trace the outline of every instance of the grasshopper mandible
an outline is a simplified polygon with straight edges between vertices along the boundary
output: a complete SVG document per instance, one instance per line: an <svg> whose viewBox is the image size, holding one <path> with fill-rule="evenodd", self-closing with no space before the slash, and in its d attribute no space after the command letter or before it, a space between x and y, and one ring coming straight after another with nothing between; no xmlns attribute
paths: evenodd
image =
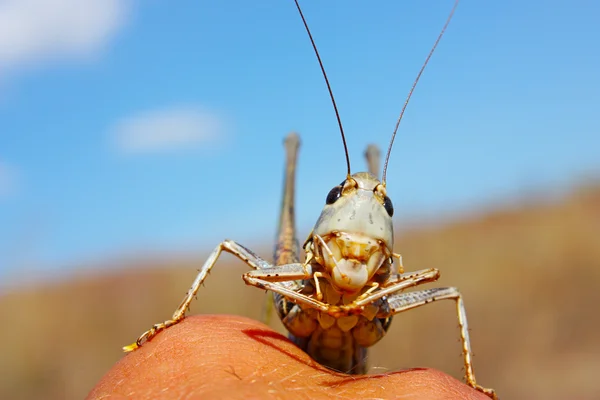
<svg viewBox="0 0 600 400"><path fill-rule="evenodd" d="M370 147L366 153L370 171L351 174L350 163L345 137L334 97L316 46L297 0L294 1L311 42L326 82L339 125L347 161L347 175L343 182L333 187L326 197L326 203L319 218L304 244L305 260L300 263L298 243L295 232L294 199L296 159L300 143L297 134L290 134L286 139L286 167L278 236L272 264L262 259L251 250L232 240L224 240L210 254L183 300L169 320L156 324L138 338L136 342L122 349L132 352L161 331L182 321L194 297L222 252L230 252L253 269L242 276L246 284L271 291L276 309L292 340L315 360L332 369L351 374L366 374L366 349L379 341L386 333L395 314L425 305L435 301L448 299L455 301L461 337L466 384L494 399L498 398L493 389L483 388L476 383L471 360L472 355L465 309L460 291L453 287L435 288L403 293L405 289L438 280L440 273L434 268L404 273L401 256L393 251L393 205L386 191L386 172L393 142L404 112L419 79L448 25L458 4L456 0L446 22L412 86L393 133L386 157L381 181L377 176L379 165L377 149Z"/></svg>

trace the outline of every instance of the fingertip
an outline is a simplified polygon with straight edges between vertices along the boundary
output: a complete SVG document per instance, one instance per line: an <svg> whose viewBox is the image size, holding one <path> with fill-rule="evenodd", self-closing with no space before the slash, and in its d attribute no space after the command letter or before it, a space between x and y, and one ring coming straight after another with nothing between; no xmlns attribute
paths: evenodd
<svg viewBox="0 0 600 400"><path fill-rule="evenodd" d="M394 387L397 391L393 394L399 397L407 396L416 399L437 399L460 400L490 400L487 396L479 392L453 377L436 369L422 368L414 368L385 374L384 382L386 387ZM384 396L383 391L380 395Z"/></svg>
<svg viewBox="0 0 600 400"><path fill-rule="evenodd" d="M173 398L217 398L215 390L227 389L231 394L230 398L304 398L308 396L313 399L329 398L351 393L357 398L364 397L395 398L408 397L414 400L424 399L489 400L486 396L438 370L419 368L379 375L350 376L330 370L317 363L285 337L260 322L243 317L223 315L202 315L189 317L160 333L150 341L126 355L111 368L90 393L88 399L103 398L109 396L120 396L146 398L168 397Z"/></svg>
<svg viewBox="0 0 600 400"><path fill-rule="evenodd" d="M213 390L210 386L216 379L225 382L236 378L237 373L248 377L258 369L271 368L263 359L270 358L275 365L289 354L299 357L304 356L309 363L313 361L294 345L289 340L258 321L243 317L224 315L202 315L187 317L181 322L159 333L151 340L140 346L135 345L125 346L124 350L133 350L126 354L106 373L90 393L87 398L101 398L108 395L117 395L153 398L164 391L171 391L170 396L178 397L202 390Z"/></svg>

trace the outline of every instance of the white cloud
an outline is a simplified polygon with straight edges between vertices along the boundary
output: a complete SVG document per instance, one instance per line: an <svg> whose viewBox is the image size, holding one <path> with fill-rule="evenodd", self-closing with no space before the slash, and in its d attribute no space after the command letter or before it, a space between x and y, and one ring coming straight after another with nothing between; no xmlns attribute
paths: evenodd
<svg viewBox="0 0 600 400"><path fill-rule="evenodd" d="M116 124L113 130L118 148L126 153L138 153L159 152L167 150L178 149L211 142L224 134L224 125L221 119L215 114L198 107L176 107L141 113L124 119Z"/></svg>
<svg viewBox="0 0 600 400"><path fill-rule="evenodd" d="M132 0L0 0L0 71L4 73L21 67L62 58L79 58L93 55L102 49L124 23Z"/></svg>
<svg viewBox="0 0 600 400"><path fill-rule="evenodd" d="M0 161L0 197L7 196L15 192L17 184L17 175L14 169L5 164Z"/></svg>

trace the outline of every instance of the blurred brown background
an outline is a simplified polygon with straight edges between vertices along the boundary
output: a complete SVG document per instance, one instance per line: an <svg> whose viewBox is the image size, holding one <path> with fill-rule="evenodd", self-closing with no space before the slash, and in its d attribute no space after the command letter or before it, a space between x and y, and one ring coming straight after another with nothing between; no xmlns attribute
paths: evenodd
<svg viewBox="0 0 600 400"><path fill-rule="evenodd" d="M600 185L589 185L559 199L545 200L542 196L476 216L398 234L396 246L403 255L407 270L436 266L443 272L438 285L454 285L460 288L465 297L475 355L475 371L480 384L495 388L503 399L600 399L600 314ZM0 399L82 399L108 369L123 356L120 347L129 343L152 324L170 316L194 278L203 257L179 259L175 257L171 260L143 261L63 281L14 289L0 297L0 317L4 324L0 334ZM371 350L371 373L418 366L437 368L462 378L460 351L453 302L442 302L397 316L387 336ZM213 271L192 307L192 313L230 313L259 318L265 292L245 286L239 275L245 270L242 263L226 255ZM270 251L266 242L259 253L268 258ZM283 331L277 320L273 328Z"/></svg>

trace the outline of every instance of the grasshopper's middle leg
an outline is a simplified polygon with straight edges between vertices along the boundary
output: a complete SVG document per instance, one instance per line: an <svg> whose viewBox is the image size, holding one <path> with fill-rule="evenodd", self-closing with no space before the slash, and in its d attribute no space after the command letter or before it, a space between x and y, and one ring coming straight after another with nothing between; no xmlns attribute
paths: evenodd
<svg viewBox="0 0 600 400"><path fill-rule="evenodd" d="M462 296L456 288L452 287L447 287L443 288L437 288L405 293L397 293L389 296L386 300L390 311L390 315L394 315L404 311L423 306L432 302L442 300L455 300L463 350L465 373L465 379L468 385L496 400L498 400L494 390L480 386L476 382L472 364L472 354L466 312Z"/></svg>
<svg viewBox="0 0 600 400"><path fill-rule="evenodd" d="M440 300L455 300L462 344L465 370L465 380L468 385L496 400L498 400L494 390L482 387L476 383L472 362L472 354L466 313L462 296L456 288L452 287L427 289L419 291L404 293L399 293L405 288L436 280L440 274L434 269L398 275L392 279L393 283L369 294L362 298L360 297L355 301L347 306L346 311L360 310L371 303L383 298L387 310L380 311L379 317L387 317Z"/></svg>
<svg viewBox="0 0 600 400"><path fill-rule="evenodd" d="M298 263L277 266L273 266L242 245L230 240L225 240L218 245L211 253L199 272L192 285L170 319L160 323L156 324L150 329L142 334L133 344L123 347L123 350L127 352L135 350L145 342L152 339L157 333L183 320L191 302L210 271L217 261L223 250L229 252L243 261L252 268L261 272L258 276L266 281L283 281L301 279L305 279L311 276L312 272L310 266ZM254 284L254 286L263 286L274 291L279 291L279 286L274 288L270 287L273 283L268 282L267 285L258 285Z"/></svg>

